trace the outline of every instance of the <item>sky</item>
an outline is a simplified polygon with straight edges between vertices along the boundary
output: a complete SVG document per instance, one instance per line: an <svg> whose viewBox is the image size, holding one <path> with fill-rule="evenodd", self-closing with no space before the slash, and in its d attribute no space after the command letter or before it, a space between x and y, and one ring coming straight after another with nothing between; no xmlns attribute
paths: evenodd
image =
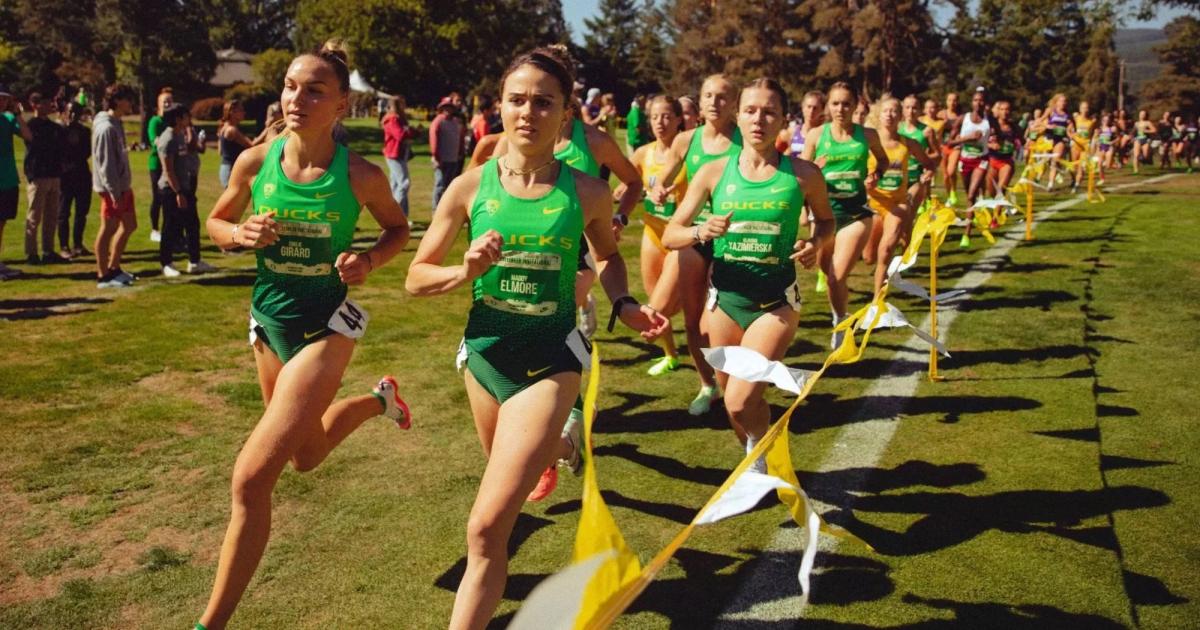
<svg viewBox="0 0 1200 630"><path fill-rule="evenodd" d="M581 43L586 28L583 21L585 18L593 16L598 10L599 0L561 0L565 18L571 26L575 40ZM1160 9L1155 19L1144 22L1129 20L1125 26L1132 28L1160 28L1176 16L1187 13L1180 9ZM943 8L935 7L935 14L942 13L949 15L949 11Z"/></svg>

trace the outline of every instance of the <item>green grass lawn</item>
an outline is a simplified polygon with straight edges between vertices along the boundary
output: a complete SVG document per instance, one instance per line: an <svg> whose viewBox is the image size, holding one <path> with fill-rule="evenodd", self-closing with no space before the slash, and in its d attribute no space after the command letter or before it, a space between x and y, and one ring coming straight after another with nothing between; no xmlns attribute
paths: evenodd
<svg viewBox="0 0 1200 630"><path fill-rule="evenodd" d="M921 383L878 466L866 471L817 471L839 435L869 400L863 394L885 369L923 370L923 363L888 364L902 333L880 333L862 363L833 369L797 413L790 442L801 482L820 488L839 475L864 475L852 508L828 515L876 547L874 553L846 543L820 555L807 617L821 627L1107 627L1187 627L1200 617L1200 546L1193 519L1200 506L1194 391L1200 272L1194 253L1200 222L1192 211L1200 177L1183 177L1110 195L1106 203L1077 205L1039 226L1036 241L1018 245L967 303L947 336L953 357L942 361L945 383ZM231 463L262 409L245 331L254 257L204 251L220 274L161 279L148 233L145 153L132 154L140 227L126 267L142 278L131 291L97 291L88 263L28 268L25 278L0 284L0 443L0 628L189 627L204 607L227 517ZM408 298L401 287L415 241L353 295L371 314L371 325L344 379L343 394L363 393L384 373L396 373L415 416L415 430L402 434L385 420L369 422L312 474L285 473L276 493L273 541L234 621L237 627L444 627L464 564L464 525L484 463L453 360L469 301L466 291L425 301ZM599 334L604 376L595 444L601 487L631 547L646 561L691 518L742 455L720 412L696 420L683 411L696 386L690 367L654 380L643 373L658 350L628 336ZM703 628L712 626L747 576L772 557L761 552L788 517L769 501L759 510L698 532L617 626L627 628ZM579 483L567 475L547 502L528 506L518 522L509 584L497 628L541 579L568 563L577 521ZM787 363L811 368L824 358L829 311L804 273L808 303ZM428 223L431 176L427 155L413 160L413 219L418 230ZM948 245L941 260L947 286L982 258L983 240L966 253ZM215 151L208 153L201 175L200 207L207 212L218 192ZM22 222L9 223L0 257L20 268ZM372 121L355 122L355 147L378 161ZM865 303L870 278L859 269L853 300ZM836 508L851 497L814 492L814 497ZM621 248L635 270L636 239L626 237ZM921 305L898 296L893 301L916 319ZM749 628L791 628L796 622L747 622ZM369 243L378 229L367 218L358 242ZM769 396L778 413L788 396L774 390Z"/></svg>

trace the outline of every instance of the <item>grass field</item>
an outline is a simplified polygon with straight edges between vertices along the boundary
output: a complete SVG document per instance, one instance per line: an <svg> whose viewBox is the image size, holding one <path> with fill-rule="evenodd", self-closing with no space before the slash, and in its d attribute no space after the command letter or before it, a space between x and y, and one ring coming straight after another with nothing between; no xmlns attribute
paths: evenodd
<svg viewBox="0 0 1200 630"><path fill-rule="evenodd" d="M699 531L617 625L622 628L961 627L1195 627L1200 619L1200 537L1193 522L1200 505L1195 385L1187 385L1200 357L1195 304L1200 303L1199 220L1193 211L1200 177L1183 176L1110 194L1106 203L1075 205L1038 226L1036 241L1020 244L1002 259L985 259L982 239L968 252L947 246L941 262L947 286L976 266L993 270L992 278L966 302L947 336L953 357L941 363L947 382L921 382L912 398L895 401L868 391L881 375L921 372L923 362L891 358L908 335L880 332L863 362L834 369L797 413L790 443L801 480L829 510L827 516L875 546L873 552L845 543L819 555L811 602L774 622L732 609L739 588L766 565L783 564L792 578L764 601L795 594L796 553L763 551L788 524L785 512L770 501L748 515ZM97 291L88 264L22 267L20 220L7 225L0 257L28 273L0 286L0 443L0 628L189 628L206 601L228 512L228 480L237 450L262 411L245 329L254 258L204 251L221 273L164 281L147 237L145 155L133 154L140 222L127 267L142 278L130 291ZM371 421L313 473L285 472L276 494L273 542L234 620L237 627L434 628L445 625L464 564L464 524L484 463L452 360L469 305L466 291L428 301L408 298L401 286L416 240L353 296L372 313L370 327L344 380L344 394L364 393L382 373L396 373L415 414L415 430L402 434L386 421ZM653 380L643 372L658 350L626 336L599 334L604 376L595 443L601 484L631 547L646 561L689 520L742 455L720 412L696 420L683 411L696 386L690 368ZM495 625L500 628L536 583L568 562L578 514L578 482L567 475L547 502L529 506L518 522L508 591ZM903 410L879 460L870 467L822 469L830 454L857 448L838 439L845 427L880 420L882 407ZM807 305L788 364L815 367L827 342L828 310L805 273ZM417 235L429 219L429 159L414 159L413 214ZM217 192L215 155L205 158L199 205L209 209ZM870 280L860 268L853 300L865 302ZM621 244L632 271L638 253L633 238ZM365 124L358 149L377 157ZM377 230L365 218L359 241L367 244ZM915 322L921 305L896 297ZM778 391L769 394L778 412L788 400Z"/></svg>

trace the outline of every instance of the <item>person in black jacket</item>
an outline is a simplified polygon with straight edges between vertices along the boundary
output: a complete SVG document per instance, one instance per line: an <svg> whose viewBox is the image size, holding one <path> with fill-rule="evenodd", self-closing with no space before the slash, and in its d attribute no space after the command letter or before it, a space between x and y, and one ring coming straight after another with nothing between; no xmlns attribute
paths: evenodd
<svg viewBox="0 0 1200 630"><path fill-rule="evenodd" d="M65 262L54 250L54 232L57 225L62 167L63 127L49 117L55 110L54 101L34 91L29 98L29 102L36 116L27 123L32 136L24 162L29 200L25 232L25 250L28 264ZM38 239L40 231L42 256L38 257Z"/></svg>
<svg viewBox="0 0 1200 630"><path fill-rule="evenodd" d="M58 220L58 234L60 249L64 256L71 258L90 254L82 244L92 196L92 176L89 169L89 159L91 155L91 130L79 121L85 111L84 105L72 101L68 106L63 136L63 169L60 186L61 190ZM75 210L74 229L70 227L72 204Z"/></svg>

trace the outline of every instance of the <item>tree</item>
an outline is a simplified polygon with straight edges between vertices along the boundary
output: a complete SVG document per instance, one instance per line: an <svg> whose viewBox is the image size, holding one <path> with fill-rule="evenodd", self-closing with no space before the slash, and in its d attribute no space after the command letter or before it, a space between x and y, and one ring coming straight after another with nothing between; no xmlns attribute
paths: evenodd
<svg viewBox="0 0 1200 630"><path fill-rule="evenodd" d="M451 89L465 90L498 78L509 60L508 56L537 45L561 42L568 36L558 0L363 0L354 11L324 0L300 0L296 10L296 43L300 49L311 48L332 37L341 37L349 44L352 63L371 84L386 92L406 95L411 103L433 103Z"/></svg>
<svg viewBox="0 0 1200 630"><path fill-rule="evenodd" d="M1083 89L1082 97L1086 100L1093 111L1116 109L1119 77L1119 60L1117 56L1113 39L1116 28L1111 20L1096 25L1091 34L1087 55L1079 70L1080 83Z"/></svg>
<svg viewBox="0 0 1200 630"><path fill-rule="evenodd" d="M291 34L293 29L296 5L295 0L202 0L209 5L207 13L210 17L210 37L214 48L219 49L235 48L244 52L257 53L272 49L292 49Z"/></svg>
<svg viewBox="0 0 1200 630"><path fill-rule="evenodd" d="M629 80L637 93L650 94L662 91L671 74L671 70L667 60L667 51L671 36L668 19L665 14L653 0L646 0L641 10L640 23L636 42L631 57L632 71Z"/></svg>
<svg viewBox="0 0 1200 630"><path fill-rule="evenodd" d="M598 15L585 20L585 43L583 47L583 67L581 75L587 85L614 92L619 102L625 103L633 91L634 69L634 56L640 37L640 14L635 0L601 0Z"/></svg>
<svg viewBox="0 0 1200 630"><path fill-rule="evenodd" d="M263 90L277 93L281 90L287 71L295 55L287 50L275 49L268 49L254 56L251 65L258 87Z"/></svg>
<svg viewBox="0 0 1200 630"><path fill-rule="evenodd" d="M1200 39L1200 20L1192 16L1182 16L1169 22L1164 29L1167 36L1167 42L1155 48L1160 60L1166 67L1165 72L1142 86L1139 97L1139 108L1155 111L1165 110L1174 112L1185 111L1193 112L1200 108L1200 48L1196 44Z"/></svg>

